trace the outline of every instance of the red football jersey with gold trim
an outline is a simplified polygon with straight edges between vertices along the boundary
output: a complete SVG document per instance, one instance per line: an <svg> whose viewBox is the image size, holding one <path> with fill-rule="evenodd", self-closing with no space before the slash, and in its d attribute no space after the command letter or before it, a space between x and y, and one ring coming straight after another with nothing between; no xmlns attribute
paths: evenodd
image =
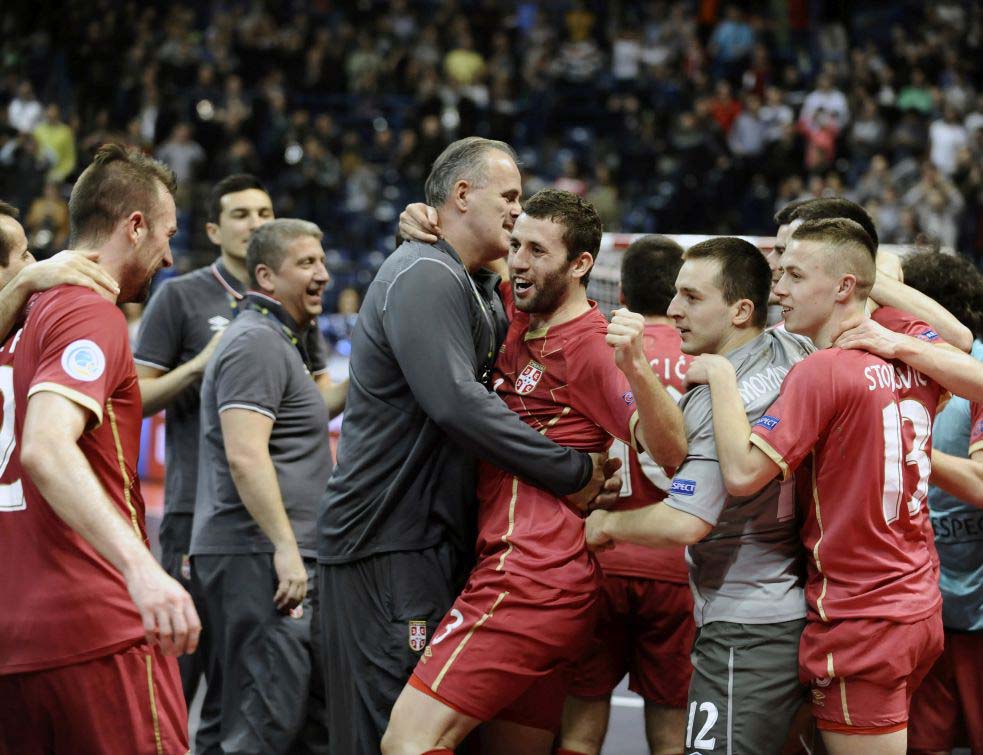
<svg viewBox="0 0 983 755"><path fill-rule="evenodd" d="M7 608L0 612L0 674L16 673L66 665L105 655L144 638L142 623L121 574L54 512L29 478L21 478L26 506L20 510L0 513L0 550L4 555L4 568L0 570L0 603ZM20 444L28 398L43 391L56 392L90 411L90 422L77 443L108 496L139 537L146 542L144 505L136 472L142 419L141 399L124 316L116 306L85 288L63 286L35 296L24 326L9 345L12 352L16 442Z"/></svg>

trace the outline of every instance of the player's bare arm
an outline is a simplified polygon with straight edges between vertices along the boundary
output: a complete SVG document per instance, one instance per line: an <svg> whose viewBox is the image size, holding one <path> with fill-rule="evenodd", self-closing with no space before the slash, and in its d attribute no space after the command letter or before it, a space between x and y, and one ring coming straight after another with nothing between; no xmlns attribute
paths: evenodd
<svg viewBox="0 0 983 755"><path fill-rule="evenodd" d="M0 292L0 334L5 338L19 318L22 309L32 294L61 285L78 285L89 289L114 301L119 292L119 286L115 279L97 263L99 256L97 252L81 252L65 250L47 260L25 266Z"/></svg>
<svg viewBox="0 0 983 755"><path fill-rule="evenodd" d="M712 529L713 525L691 514L678 510L661 502L634 510L617 512L595 511L589 516L586 523L587 546L593 549L620 542L631 543L653 548L669 548L693 544L703 539Z"/></svg>
<svg viewBox="0 0 983 755"><path fill-rule="evenodd" d="M751 430L738 389L735 370L729 360L719 355L705 354L696 358L687 372L687 384L706 383L710 388L715 441L722 475L728 492L735 496L746 496L754 494L782 472L780 468L762 451L750 442Z"/></svg>
<svg viewBox="0 0 983 755"><path fill-rule="evenodd" d="M80 405L55 392L41 391L29 398L24 425L21 455L22 465L56 513L123 574L132 599L141 615L148 643L159 644L166 654L175 655L193 652L197 646L201 625L190 596L178 583L164 572L135 530L135 525L123 517L109 499L78 444L91 414Z"/></svg>
<svg viewBox="0 0 983 755"><path fill-rule="evenodd" d="M678 467L686 457L687 445L684 424L681 410L654 373L644 351L644 340L645 320L643 316L623 308L615 311L608 328L606 342L614 348L615 362L627 378L635 399L639 415L637 435L645 449L653 460L664 467Z"/></svg>
<svg viewBox="0 0 983 755"><path fill-rule="evenodd" d="M437 209L423 203L412 203L406 207L399 217L399 233L402 238L427 243L434 243L442 237Z"/></svg>
<svg viewBox="0 0 983 755"><path fill-rule="evenodd" d="M932 453L931 462L932 468L930 482L964 502L972 506L983 509L983 450L975 452L969 459L960 458L934 449Z"/></svg>
<svg viewBox="0 0 983 755"><path fill-rule="evenodd" d="M170 371L142 364L135 364L141 395L143 416L150 416L164 409L187 387L200 380L222 334L217 331L198 355Z"/></svg>
<svg viewBox="0 0 983 755"><path fill-rule="evenodd" d="M274 546L274 566L279 582L273 601L281 611L288 611L301 603L307 593L307 573L300 555L295 536L284 507L275 467L269 453L269 442L274 420L263 414L247 409L231 408L219 413L225 449L232 478L244 506Z"/></svg>
<svg viewBox="0 0 983 755"><path fill-rule="evenodd" d="M930 297L898 280L880 274L878 267L878 276L868 297L879 305L894 307L902 310L930 324L942 337L946 342L965 352L969 352L972 347L973 337L971 331L956 319L947 309Z"/></svg>
<svg viewBox="0 0 983 755"><path fill-rule="evenodd" d="M327 409L330 417L335 417L343 411L345 406L348 388L348 378L340 382L333 381L327 372L323 372L315 376L315 382L321 395Z"/></svg>
<svg viewBox="0 0 983 755"><path fill-rule="evenodd" d="M837 337L834 345L841 348L865 350L886 359L896 359L904 362L935 381L952 393L966 398L971 401L983 401L983 363L954 347L948 344L934 344L906 335L892 332L869 318Z"/></svg>

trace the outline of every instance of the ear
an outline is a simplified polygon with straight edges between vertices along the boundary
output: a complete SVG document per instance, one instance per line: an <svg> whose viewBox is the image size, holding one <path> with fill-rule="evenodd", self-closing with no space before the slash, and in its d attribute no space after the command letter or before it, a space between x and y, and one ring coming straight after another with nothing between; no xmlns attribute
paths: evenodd
<svg viewBox="0 0 983 755"><path fill-rule="evenodd" d="M841 277L837 286L836 293L836 303L844 303L854 296L856 289L857 280L855 276L851 274L846 274Z"/></svg>
<svg viewBox="0 0 983 755"><path fill-rule="evenodd" d="M260 263L255 267L255 277L260 290L265 293L271 293L275 292L275 273L271 268L264 264Z"/></svg>
<svg viewBox="0 0 983 755"><path fill-rule="evenodd" d="M140 243L146 236L149 232L149 228L145 215L139 211L135 211L126 218L126 229L127 235L131 243L135 245Z"/></svg>
<svg viewBox="0 0 983 755"><path fill-rule="evenodd" d="M594 263L594 257L588 252L581 252L570 264L570 269L572 276L577 279L581 278L590 272Z"/></svg>
<svg viewBox="0 0 983 755"><path fill-rule="evenodd" d="M215 245L221 245L221 240L219 227L217 224L210 222L206 222L205 227L206 233L210 241Z"/></svg>
<svg viewBox="0 0 983 755"><path fill-rule="evenodd" d="M451 195L454 206L462 213L467 211L470 188L469 182L465 180L458 180L454 186Z"/></svg>
<svg viewBox="0 0 983 755"><path fill-rule="evenodd" d="M740 299L731 306L732 315L731 318L732 324L737 327L744 327L750 325L754 319L755 309L753 302L748 299Z"/></svg>

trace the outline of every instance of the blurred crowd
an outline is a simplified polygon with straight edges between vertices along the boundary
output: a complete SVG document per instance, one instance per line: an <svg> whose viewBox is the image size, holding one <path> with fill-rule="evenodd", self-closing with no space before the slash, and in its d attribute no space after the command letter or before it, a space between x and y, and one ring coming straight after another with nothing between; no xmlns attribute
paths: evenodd
<svg viewBox="0 0 983 755"><path fill-rule="evenodd" d="M324 228L337 287L364 285L392 245L396 217L406 202L419 200L430 163L451 139L474 134L507 140L519 150L529 192L550 184L590 197L609 231L771 234L774 209L796 198L840 193L867 206L886 242L948 245L980 262L983 257L983 6L974 1L837 3L774 0L728 5L715 0L616 2L582 0L417 2L412 0L148 2L70 0L44 12L14 2L0 11L0 196L21 208L35 250L58 250L67 242L67 188L100 143L116 139L138 144L168 163L179 176L181 233L174 243L181 269L196 266L214 256L202 230L208 185L225 174L243 171L261 176L273 193L277 215L309 218Z"/></svg>

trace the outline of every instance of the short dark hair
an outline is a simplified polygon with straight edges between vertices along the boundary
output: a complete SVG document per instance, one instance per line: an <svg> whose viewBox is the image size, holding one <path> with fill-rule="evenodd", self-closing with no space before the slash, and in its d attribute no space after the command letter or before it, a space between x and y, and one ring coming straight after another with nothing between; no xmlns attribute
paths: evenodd
<svg viewBox="0 0 983 755"><path fill-rule="evenodd" d="M253 232L247 245L246 264L250 286L254 288L259 287L255 269L261 264L275 271L279 270L286 256L287 248L295 239L309 235L319 241L323 238L323 233L315 223L299 219L284 218L271 221L262 225Z"/></svg>
<svg viewBox="0 0 983 755"><path fill-rule="evenodd" d="M250 189L257 189L269 195L268 191L259 178L252 174L230 174L217 182L210 192L208 210L208 222L218 224L222 210L221 199L225 195Z"/></svg>
<svg viewBox="0 0 983 755"><path fill-rule="evenodd" d="M767 324L767 308L772 282L771 270L760 250L751 243L735 237L718 237L701 242L689 248L684 255L684 260L705 259L718 261L720 268L716 283L728 305L743 299L751 300L754 308L752 325L761 329Z"/></svg>
<svg viewBox="0 0 983 755"><path fill-rule="evenodd" d="M683 262L684 249L677 243L666 236L653 234L640 237L630 244L623 255L621 269L621 287L627 309L646 316L664 316L675 293L675 281Z"/></svg>
<svg viewBox="0 0 983 755"><path fill-rule="evenodd" d="M13 249L13 241L5 231L0 227L0 267L8 267L10 254ZM11 204L0 200L0 216L7 216L16 220L19 216L19 210Z"/></svg>
<svg viewBox="0 0 983 755"><path fill-rule="evenodd" d="M876 246L874 241L861 225L850 219L838 216L834 218L807 220L792 233L791 239L821 241L833 244L855 244L864 248L873 262L876 258Z"/></svg>
<svg viewBox="0 0 983 755"><path fill-rule="evenodd" d="M538 219L546 219L562 225L565 229L562 238L567 251L567 260L572 261L584 251L590 253L596 262L602 236L602 226L599 216L591 203L579 196L570 192L556 189L543 189L535 194L524 204L523 211L526 215ZM591 269L580 280L583 287L588 285Z"/></svg>
<svg viewBox="0 0 983 755"><path fill-rule="evenodd" d="M434 207L443 205L457 181L464 179L480 187L487 179L485 153L490 150L498 150L508 155L513 161L518 162L517 155L511 146L504 142L480 137L468 137L453 142L437 157L425 182L425 195L427 204Z"/></svg>
<svg viewBox="0 0 983 755"><path fill-rule="evenodd" d="M805 221L844 218L860 225L870 238L872 242L872 252L876 258L876 251L879 244L879 239L874 222L869 214L863 207L851 201L841 197L808 199L800 204L794 209L788 222L799 220Z"/></svg>
<svg viewBox="0 0 983 755"><path fill-rule="evenodd" d="M905 257L902 262L905 283L936 301L948 310L979 339L983 339L983 275L969 259L958 254L952 256L934 251L921 251Z"/></svg>
<svg viewBox="0 0 983 755"><path fill-rule="evenodd" d="M838 263L857 279L857 291L865 296L869 294L876 278L876 246L868 233L857 223L842 216L829 219L804 221L791 235L790 241L812 241L822 243L834 253L828 258Z"/></svg>
<svg viewBox="0 0 983 755"><path fill-rule="evenodd" d="M811 199L798 199L788 203L775 213L773 220L779 226L788 224L792 221L794 212L800 207Z"/></svg>
<svg viewBox="0 0 983 755"><path fill-rule="evenodd" d="M70 226L70 245L74 248L80 240L99 242L111 235L118 222L132 212L138 211L149 217L158 206L161 186L172 195L176 192L176 176L168 166L135 148L116 143L109 143L101 146L96 153L92 163L83 171L73 187L69 202Z"/></svg>

